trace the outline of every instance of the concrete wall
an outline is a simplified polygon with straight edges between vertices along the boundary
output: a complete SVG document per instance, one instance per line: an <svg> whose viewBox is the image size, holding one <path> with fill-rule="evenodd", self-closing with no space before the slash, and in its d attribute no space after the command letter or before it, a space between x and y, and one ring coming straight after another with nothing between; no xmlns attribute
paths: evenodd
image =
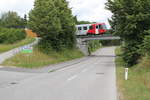
<svg viewBox="0 0 150 100"><path fill-rule="evenodd" d="M77 46L82 53L83 51L83 54L87 56L88 55L89 55L87 44L87 42L83 40L78 38L77 41Z"/></svg>

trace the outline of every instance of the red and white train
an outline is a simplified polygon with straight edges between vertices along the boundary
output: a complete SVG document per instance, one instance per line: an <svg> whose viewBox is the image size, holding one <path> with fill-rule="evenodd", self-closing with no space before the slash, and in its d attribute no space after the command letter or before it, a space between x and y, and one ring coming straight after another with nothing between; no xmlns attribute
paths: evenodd
<svg viewBox="0 0 150 100"><path fill-rule="evenodd" d="M101 35L106 33L107 29L105 23L96 23L92 24L88 24L76 25L76 35Z"/></svg>

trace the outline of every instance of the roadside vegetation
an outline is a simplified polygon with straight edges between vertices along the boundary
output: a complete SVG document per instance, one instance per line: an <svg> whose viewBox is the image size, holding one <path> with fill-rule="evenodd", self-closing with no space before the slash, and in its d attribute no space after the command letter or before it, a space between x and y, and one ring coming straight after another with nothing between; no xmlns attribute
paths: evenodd
<svg viewBox="0 0 150 100"><path fill-rule="evenodd" d="M106 8L112 12L113 14L111 21L110 19L109 21L111 25L113 33L116 35L121 37L124 42L123 47L122 45L123 51L123 58L127 66L129 67L133 66L138 63L139 60L142 56L141 52L138 51L142 48L143 42L143 40L149 36L150 36L150 12L149 14L150 6L150 0L113 0L108 0L108 1L106 4Z"/></svg>
<svg viewBox="0 0 150 100"><path fill-rule="evenodd" d="M21 18L16 12L10 11L9 12L3 13L1 14L0 19L0 53L8 51L12 49L23 45L28 44L34 41L36 39L28 37L27 36L27 35L24 29L26 25L26 15L25 18Z"/></svg>
<svg viewBox="0 0 150 100"><path fill-rule="evenodd" d="M0 53L2 53L10 50L24 45L32 43L34 40L35 42L35 38L27 37L23 40L19 41L12 44L0 44Z"/></svg>
<svg viewBox="0 0 150 100"><path fill-rule="evenodd" d="M74 59L83 57L83 55L80 51L76 49L72 49L68 50L68 49L58 52L53 51L49 51L49 54L46 54L42 52L36 48L37 49L34 49L33 53L20 53L13 57L5 61L2 65L7 66L14 66L28 68L37 68L45 66L52 64L56 64L57 63L66 61Z"/></svg>
<svg viewBox="0 0 150 100"><path fill-rule="evenodd" d="M89 40L88 47L89 53L95 52L96 50L101 48L102 46L101 42L98 40L91 40L90 42Z"/></svg>
<svg viewBox="0 0 150 100"><path fill-rule="evenodd" d="M121 42L123 41L119 40L102 40L100 41L103 46L117 46L121 45Z"/></svg>
<svg viewBox="0 0 150 100"><path fill-rule="evenodd" d="M128 78L130 79L126 80L124 78L124 73L125 63L122 57L122 53L123 54L121 49L120 47L116 49L117 58L116 59L117 76L117 82L118 90L118 94L120 99L118 100L150 100L150 84L149 86L150 82L150 58L147 56L143 57L136 66L135 64L134 67L129 68L129 74Z"/></svg>
<svg viewBox="0 0 150 100"><path fill-rule="evenodd" d="M25 29L21 29L7 28L0 28L0 44L11 44L19 41L25 39L26 35L26 34L24 30Z"/></svg>

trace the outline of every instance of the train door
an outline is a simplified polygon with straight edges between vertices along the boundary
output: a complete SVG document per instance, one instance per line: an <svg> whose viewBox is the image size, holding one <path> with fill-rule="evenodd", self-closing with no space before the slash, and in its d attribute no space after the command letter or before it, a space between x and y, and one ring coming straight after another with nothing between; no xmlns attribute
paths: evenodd
<svg viewBox="0 0 150 100"><path fill-rule="evenodd" d="M82 30L83 33L81 34L86 35L89 29L89 27L87 26L83 26L83 32Z"/></svg>
<svg viewBox="0 0 150 100"><path fill-rule="evenodd" d="M96 25L95 34L99 34L99 27L100 26Z"/></svg>
<svg viewBox="0 0 150 100"><path fill-rule="evenodd" d="M82 27L81 26L77 26L77 30L76 34L79 35L81 35Z"/></svg>
<svg viewBox="0 0 150 100"><path fill-rule="evenodd" d="M99 34L104 34L106 32L106 28L105 25L101 24L99 24Z"/></svg>
<svg viewBox="0 0 150 100"><path fill-rule="evenodd" d="M86 26L81 26L81 25L77 27L77 35L86 35L88 30L88 27Z"/></svg>

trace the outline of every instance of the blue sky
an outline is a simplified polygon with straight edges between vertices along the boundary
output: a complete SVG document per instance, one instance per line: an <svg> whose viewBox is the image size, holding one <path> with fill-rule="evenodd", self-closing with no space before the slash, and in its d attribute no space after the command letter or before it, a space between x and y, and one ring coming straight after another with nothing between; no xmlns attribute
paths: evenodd
<svg viewBox="0 0 150 100"><path fill-rule="evenodd" d="M105 3L108 1L106 0L66 0L69 1L69 5L72 9L73 15L77 15L78 19L81 20L89 21L100 22L105 22L109 28L109 25L107 19L110 18L111 18L112 14L111 12L105 9ZM18 12L19 15L22 16L25 14L29 14L27 13L32 9L34 4L34 0L0 0L0 13L5 12L11 10L9 11L14 11Z"/></svg>

